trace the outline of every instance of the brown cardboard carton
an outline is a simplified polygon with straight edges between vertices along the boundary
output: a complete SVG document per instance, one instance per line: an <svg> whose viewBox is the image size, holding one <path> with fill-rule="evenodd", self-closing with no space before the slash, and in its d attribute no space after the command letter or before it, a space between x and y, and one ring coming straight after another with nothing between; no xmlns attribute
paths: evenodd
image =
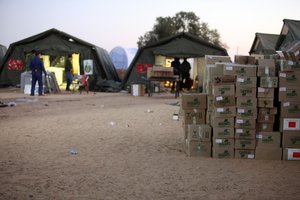
<svg viewBox="0 0 300 200"><path fill-rule="evenodd" d="M224 127L218 128L220 127L214 127L213 130L213 137L214 139L223 138L234 138L234 129L233 127L227 128L229 127Z"/></svg>
<svg viewBox="0 0 300 200"><path fill-rule="evenodd" d="M281 117L286 118L300 118L300 102L281 102L281 108L280 113Z"/></svg>
<svg viewBox="0 0 300 200"><path fill-rule="evenodd" d="M268 114L275 115L279 112L278 111L277 107L272 107L274 108L258 108L258 113L261 114Z"/></svg>
<svg viewBox="0 0 300 200"><path fill-rule="evenodd" d="M212 143L213 147L225 149L229 149L234 148L234 139L230 138L214 138Z"/></svg>
<svg viewBox="0 0 300 200"><path fill-rule="evenodd" d="M205 63L208 64L215 64L217 62L231 62L231 58L228 56L223 56L209 55L205 55Z"/></svg>
<svg viewBox="0 0 300 200"><path fill-rule="evenodd" d="M280 118L280 131L299 131L300 129L300 118Z"/></svg>
<svg viewBox="0 0 300 200"><path fill-rule="evenodd" d="M189 124L188 127L188 132L187 139L190 141L194 140L199 141L206 142L204 141L210 142L211 140L211 127L209 125L205 124Z"/></svg>
<svg viewBox="0 0 300 200"><path fill-rule="evenodd" d="M144 96L145 92L145 85L141 84L131 84L131 92L132 96Z"/></svg>
<svg viewBox="0 0 300 200"><path fill-rule="evenodd" d="M251 56L237 55L235 55L234 60L235 63L240 64L250 64L254 65L256 64L256 60L255 57Z"/></svg>
<svg viewBox="0 0 300 200"><path fill-rule="evenodd" d="M278 61L280 68L280 70L283 71L296 71L300 70L300 66L299 62L295 62L288 60L280 60Z"/></svg>
<svg viewBox="0 0 300 200"><path fill-rule="evenodd" d="M218 85L231 84L235 84L236 80L236 76L228 75L223 75L221 76L216 76L212 78L212 81L213 85Z"/></svg>
<svg viewBox="0 0 300 200"><path fill-rule="evenodd" d="M215 108L213 112L213 117L224 117L222 118L235 117L236 115L236 107L234 106L228 106L230 107L225 107Z"/></svg>
<svg viewBox="0 0 300 200"><path fill-rule="evenodd" d="M259 85L260 87L271 88L277 88L278 86L278 77L260 77L259 79L260 81Z"/></svg>
<svg viewBox="0 0 300 200"><path fill-rule="evenodd" d="M275 75L276 70L275 66L261 66L259 65L257 69L257 76L260 77L270 77L268 76L274 77Z"/></svg>
<svg viewBox="0 0 300 200"><path fill-rule="evenodd" d="M239 76L254 77L256 76L257 66L255 65L248 65L236 64L226 63L224 66L224 75L230 75Z"/></svg>
<svg viewBox="0 0 300 200"><path fill-rule="evenodd" d="M268 88L258 87L257 90L257 97L260 98L274 98L274 88Z"/></svg>
<svg viewBox="0 0 300 200"><path fill-rule="evenodd" d="M257 117L257 109L255 108L238 107L237 107L237 112L236 117L241 118L252 118L256 119Z"/></svg>
<svg viewBox="0 0 300 200"><path fill-rule="evenodd" d="M254 159L255 157L255 149L235 149L235 158L238 159Z"/></svg>
<svg viewBox="0 0 300 200"><path fill-rule="evenodd" d="M269 108L273 108L274 106L274 99L272 98L258 98L258 107Z"/></svg>
<svg viewBox="0 0 300 200"><path fill-rule="evenodd" d="M258 132L257 136L256 134L257 143L257 147L263 147L265 148L270 147L275 147L279 148L281 144L281 132Z"/></svg>
<svg viewBox="0 0 300 200"><path fill-rule="evenodd" d="M236 138L235 141L235 149L255 149L256 145L256 140L254 139L244 139Z"/></svg>
<svg viewBox="0 0 300 200"><path fill-rule="evenodd" d="M207 98L207 94L201 93L183 93L181 99L181 108L186 109L195 109L193 108L200 109L206 109L207 107L207 101L206 103Z"/></svg>
<svg viewBox="0 0 300 200"><path fill-rule="evenodd" d="M274 124L272 123L257 123L257 128L256 126L257 131L272 132L273 130Z"/></svg>
<svg viewBox="0 0 300 200"><path fill-rule="evenodd" d="M273 59L259 59L258 61L258 65L261 66L275 67L275 60Z"/></svg>
<svg viewBox="0 0 300 200"><path fill-rule="evenodd" d="M257 106L257 98L249 97L237 97L236 100L236 107L252 108L256 108Z"/></svg>
<svg viewBox="0 0 300 200"><path fill-rule="evenodd" d="M237 118L236 117L235 124L235 128L241 129L245 128L246 129L255 129L256 127L256 119L252 119L251 117L251 119Z"/></svg>
<svg viewBox="0 0 300 200"><path fill-rule="evenodd" d="M300 131L283 131L282 142L282 147L287 148L300 148Z"/></svg>
<svg viewBox="0 0 300 200"><path fill-rule="evenodd" d="M220 64L216 65L214 64L212 65L206 65L207 73L208 71L207 77L211 80L213 77L218 76L223 76L224 74L224 64Z"/></svg>
<svg viewBox="0 0 300 200"><path fill-rule="evenodd" d="M212 120L212 126L213 128L218 127L222 128L223 127L228 127L226 128L234 127L235 122L234 121L234 117L220 118L213 117Z"/></svg>
<svg viewBox="0 0 300 200"><path fill-rule="evenodd" d="M246 87L236 86L236 97L251 97L256 98L256 88L252 87Z"/></svg>
<svg viewBox="0 0 300 200"><path fill-rule="evenodd" d="M225 85L213 85L212 88L212 94L215 96L231 96L235 94L235 85L233 84L227 84Z"/></svg>
<svg viewBox="0 0 300 200"><path fill-rule="evenodd" d="M238 76L236 79L236 86L245 87L257 87L257 77L250 77L242 76Z"/></svg>
<svg viewBox="0 0 300 200"><path fill-rule="evenodd" d="M221 148L214 146L212 148L212 157L215 158L234 158L234 148L226 148L228 149Z"/></svg>
<svg viewBox="0 0 300 200"><path fill-rule="evenodd" d="M188 141L186 138L185 142L186 146L186 154L191 157L191 156L200 157L211 157L211 142L207 142L193 141Z"/></svg>
<svg viewBox="0 0 300 200"><path fill-rule="evenodd" d="M300 100L300 87L279 87L279 101L281 102L288 101L292 101L299 102Z"/></svg>
<svg viewBox="0 0 300 200"><path fill-rule="evenodd" d="M278 147L256 147L255 154L255 159L262 160L281 160L282 158L282 148Z"/></svg>
<svg viewBox="0 0 300 200"><path fill-rule="evenodd" d="M263 114L259 113L257 116L257 122L262 123L274 123L275 121L275 115L267 114Z"/></svg>
<svg viewBox="0 0 300 200"><path fill-rule="evenodd" d="M238 128L240 129L235 129L235 138L244 139L252 139L252 140L256 138L256 130L254 129L246 129Z"/></svg>
<svg viewBox="0 0 300 200"><path fill-rule="evenodd" d="M205 112L206 114L205 110L191 109L184 109L186 110L182 110L183 116L183 122L186 124L205 124Z"/></svg>
<svg viewBox="0 0 300 200"><path fill-rule="evenodd" d="M279 86L282 87L288 87L299 86L300 84L300 71L280 71L279 74Z"/></svg>
<svg viewBox="0 0 300 200"><path fill-rule="evenodd" d="M300 158L300 148L284 148L283 151L283 160L298 160L299 162Z"/></svg>
<svg viewBox="0 0 300 200"><path fill-rule="evenodd" d="M232 96L215 96L213 100L214 100L214 104L213 102L214 107L218 108L220 107L224 107L235 106L236 104L235 102L236 100L234 95L230 95Z"/></svg>

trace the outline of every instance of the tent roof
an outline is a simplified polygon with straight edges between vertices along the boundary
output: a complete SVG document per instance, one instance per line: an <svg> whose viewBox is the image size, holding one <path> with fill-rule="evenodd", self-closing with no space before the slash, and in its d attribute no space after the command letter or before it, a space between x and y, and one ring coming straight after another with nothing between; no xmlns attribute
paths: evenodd
<svg viewBox="0 0 300 200"><path fill-rule="evenodd" d="M283 22L284 22L280 35L276 44L275 47L276 50L280 50L283 48L284 48L292 42L296 40L300 40L300 21L298 20L284 19Z"/></svg>
<svg viewBox="0 0 300 200"><path fill-rule="evenodd" d="M255 38L254 40L251 48L249 54L257 53L258 54L274 54L276 53L275 48L276 43L279 37L279 35L275 34L257 33L255 34Z"/></svg>

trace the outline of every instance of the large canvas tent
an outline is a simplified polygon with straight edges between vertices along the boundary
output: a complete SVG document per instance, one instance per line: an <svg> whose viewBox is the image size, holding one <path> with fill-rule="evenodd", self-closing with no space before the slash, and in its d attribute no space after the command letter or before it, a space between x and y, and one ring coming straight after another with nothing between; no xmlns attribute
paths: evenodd
<svg viewBox="0 0 300 200"><path fill-rule="evenodd" d="M157 43L140 48L138 50L133 60L129 66L127 70L124 78L122 82L122 88L126 88L132 83L146 84L146 79L145 74L141 74L137 68L140 64L147 65L155 65L155 56L162 56L174 58L174 57L185 58L192 58L203 57L206 55L228 55L226 49L220 47L207 42L202 39L192 35L188 33L180 33L157 42Z"/></svg>
<svg viewBox="0 0 300 200"><path fill-rule="evenodd" d="M296 41L300 41L300 21L298 20L284 19L283 21L284 23L280 33L279 37L275 46L275 49L278 50L282 50L284 49L292 43Z"/></svg>
<svg viewBox="0 0 300 200"><path fill-rule="evenodd" d="M251 47L249 54L258 54L269 55L276 54L275 47L277 41L279 37L279 35L273 34L260 33L256 33L255 36L255 38Z"/></svg>
<svg viewBox="0 0 300 200"><path fill-rule="evenodd" d="M75 53L79 55L80 72L83 73L83 64L84 60L93 60L93 72L91 86L93 88L101 88L103 83L108 88L107 82L111 81L112 82L120 81L113 64L106 50L84 41L71 35L55 29L52 29L33 36L11 44L8 49L0 65L0 86L14 86L20 84L20 74L24 71L26 63L26 56L34 49L45 55L54 56L66 56ZM19 67L12 69L9 65L13 63Z"/></svg>

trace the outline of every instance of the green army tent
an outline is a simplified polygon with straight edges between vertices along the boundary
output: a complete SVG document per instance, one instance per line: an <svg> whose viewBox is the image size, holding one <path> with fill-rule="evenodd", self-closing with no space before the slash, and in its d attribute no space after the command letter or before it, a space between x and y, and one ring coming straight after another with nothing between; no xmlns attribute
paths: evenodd
<svg viewBox="0 0 300 200"><path fill-rule="evenodd" d="M101 48L68 34L56 29L52 29L33 36L11 44L8 49L0 64L0 86L14 86L20 84L20 75L25 69L29 62L26 59L33 49L51 57L65 57L69 54L77 53L79 56L80 74L84 74L83 65L84 60L93 60L93 74L90 79L91 81L90 85L91 89L101 89L103 83L105 87L109 87L109 83L113 83L112 85L120 81L115 68L111 60L107 51Z"/></svg>
<svg viewBox="0 0 300 200"><path fill-rule="evenodd" d="M252 54L256 54L269 55L276 54L275 47L277 41L279 37L279 35L273 34L260 33L256 33L255 36L253 43L249 52L250 56Z"/></svg>
<svg viewBox="0 0 300 200"><path fill-rule="evenodd" d="M183 58L192 58L203 57L206 55L221 55L226 56L228 55L226 49L220 47L212 44L200 38L188 33L179 33L179 34L163 39L154 44L139 48L133 60L129 66L122 82L122 88L124 89L128 87L132 82L140 84L146 84L146 74L139 72L138 68L141 64L150 66L155 64L155 56L159 55L172 58L176 57Z"/></svg>
<svg viewBox="0 0 300 200"><path fill-rule="evenodd" d="M296 41L300 41L300 21L298 20L284 19L283 21L284 23L280 34L276 44L275 47L276 50L282 50L284 49L292 43Z"/></svg>

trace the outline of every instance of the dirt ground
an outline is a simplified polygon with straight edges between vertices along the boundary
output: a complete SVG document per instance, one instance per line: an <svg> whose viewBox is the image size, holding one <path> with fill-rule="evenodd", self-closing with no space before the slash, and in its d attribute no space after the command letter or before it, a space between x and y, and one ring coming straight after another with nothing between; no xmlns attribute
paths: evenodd
<svg viewBox="0 0 300 200"><path fill-rule="evenodd" d="M172 115L180 110L176 103L180 100L175 99L173 95L164 93L141 97L133 97L128 93L52 94L41 97L30 97L14 90L8 91L0 90L0 102L15 102L17 106L0 108L0 200L17 199L25 200L29 199L70 200L78 199L133 200L167 200L230 199L300 199L300 162L292 161L247 160L237 159L222 159L187 157L182 150L182 128L181 121L172 120ZM75 150L78 154L70 154L71 150Z"/></svg>

